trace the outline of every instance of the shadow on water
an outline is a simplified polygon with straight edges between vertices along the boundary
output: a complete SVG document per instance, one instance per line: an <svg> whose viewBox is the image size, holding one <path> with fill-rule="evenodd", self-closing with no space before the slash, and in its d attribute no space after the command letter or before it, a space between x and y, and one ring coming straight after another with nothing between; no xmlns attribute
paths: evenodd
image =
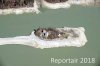
<svg viewBox="0 0 100 66"><path fill-rule="evenodd" d="M97 61L97 62L96 66L100 66L100 56Z"/></svg>
<svg viewBox="0 0 100 66"><path fill-rule="evenodd" d="M97 64L97 66L100 66L100 60Z"/></svg>
<svg viewBox="0 0 100 66"><path fill-rule="evenodd" d="M1 58L0 59L0 66L4 66L4 64Z"/></svg>

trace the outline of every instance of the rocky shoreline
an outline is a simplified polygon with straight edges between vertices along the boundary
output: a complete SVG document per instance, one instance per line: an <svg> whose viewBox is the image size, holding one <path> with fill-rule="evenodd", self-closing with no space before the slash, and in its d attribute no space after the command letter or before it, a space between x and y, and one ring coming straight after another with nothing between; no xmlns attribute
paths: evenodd
<svg viewBox="0 0 100 66"><path fill-rule="evenodd" d="M0 9L6 9L13 8L26 7L34 7L33 2L34 4L34 0L0 0Z"/></svg>

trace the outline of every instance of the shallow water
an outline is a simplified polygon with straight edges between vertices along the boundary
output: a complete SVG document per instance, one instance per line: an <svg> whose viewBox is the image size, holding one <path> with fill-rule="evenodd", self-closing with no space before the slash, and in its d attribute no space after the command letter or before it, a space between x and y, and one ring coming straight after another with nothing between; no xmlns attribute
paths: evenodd
<svg viewBox="0 0 100 66"><path fill-rule="evenodd" d="M0 46L0 66L35 66L70 66L100 66L100 46L99 42L100 32L100 8L98 7L86 7L74 6L69 9L62 9L54 10L40 9L43 11L39 14L31 14L13 15L6 15L0 16L0 37L11 37L23 35L30 35L30 34L34 28L35 29L39 27L62 27L66 26L71 27L81 27L81 26L85 28L86 30L86 34L88 41L85 46L80 48L72 47L55 48L49 49L42 49L44 50L34 48L32 47L25 46L19 45L8 45ZM65 59L68 58L94 58L96 59L96 63L79 63L79 62L75 64L76 63L70 64L72 63L65 63L59 64L55 63L51 63L51 58Z"/></svg>

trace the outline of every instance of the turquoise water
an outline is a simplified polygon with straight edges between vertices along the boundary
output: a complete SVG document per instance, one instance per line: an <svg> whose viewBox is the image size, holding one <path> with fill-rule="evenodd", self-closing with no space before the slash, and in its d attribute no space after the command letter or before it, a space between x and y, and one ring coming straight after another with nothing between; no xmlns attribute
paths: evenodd
<svg viewBox="0 0 100 66"><path fill-rule="evenodd" d="M80 48L72 47L63 47L59 48L45 49L38 49L31 47L19 45L8 45L0 46L0 66L52 66L50 65L55 66L100 66L100 41L100 34L100 8L98 7L84 7L74 6L69 9L63 9L53 10L41 9L42 12L39 14L31 14L13 15L4 15L0 16L0 37L11 37L23 35L30 35L31 31L32 33L33 29L35 29L39 27L65 27L63 26L72 27L83 27L87 30L85 31L88 41L85 46ZM97 59L94 61L97 63L79 63L79 62L75 64L74 62L73 64L67 63L58 64L56 63L51 63L51 58L65 59L68 58L93 58Z"/></svg>

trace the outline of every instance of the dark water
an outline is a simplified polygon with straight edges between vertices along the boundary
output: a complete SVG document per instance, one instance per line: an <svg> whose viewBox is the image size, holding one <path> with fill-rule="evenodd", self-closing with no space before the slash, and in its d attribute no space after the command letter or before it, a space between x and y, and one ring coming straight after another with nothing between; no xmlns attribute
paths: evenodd
<svg viewBox="0 0 100 66"><path fill-rule="evenodd" d="M51 10L43 10L42 8L42 13L38 14L31 14L13 15L0 16L0 37L10 37L24 35L29 35L32 31L34 29L40 27L62 27L66 26L71 27L85 27L86 31L86 34L88 41L85 46L80 48L72 47L55 48L49 49L42 49L44 50L34 48L32 47L25 46L19 45L8 45L0 46L0 66L100 66L100 31L100 8L98 7L84 7L74 6L69 9L65 9ZM76 63L70 64L72 63L63 63L61 64L51 63L51 58L65 59L68 58L95 58L95 62L97 63L79 63L79 62L75 64Z"/></svg>

